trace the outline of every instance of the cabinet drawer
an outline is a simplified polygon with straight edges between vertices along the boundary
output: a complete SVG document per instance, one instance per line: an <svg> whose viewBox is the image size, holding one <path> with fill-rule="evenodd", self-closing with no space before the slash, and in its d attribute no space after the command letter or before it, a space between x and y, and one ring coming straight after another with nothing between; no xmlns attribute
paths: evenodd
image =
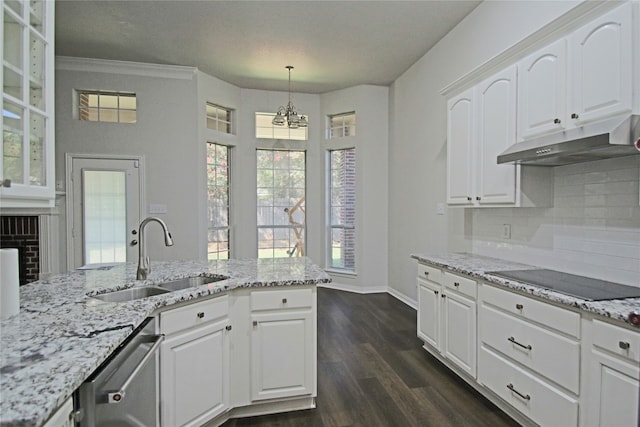
<svg viewBox="0 0 640 427"><path fill-rule="evenodd" d="M544 426L577 426L578 416L578 401L574 398L549 384L535 375L531 375L491 350L482 345L479 352L478 377L479 381L486 386L512 406L539 425Z"/></svg>
<svg viewBox="0 0 640 427"><path fill-rule="evenodd" d="M503 354L577 394L579 393L580 342L574 340L529 323L482 303L479 313L479 332L480 340Z"/></svg>
<svg viewBox="0 0 640 427"><path fill-rule="evenodd" d="M444 275L444 284L446 287L454 290L470 297L476 300L477 294L477 282L471 279L451 273L445 272Z"/></svg>
<svg viewBox="0 0 640 427"><path fill-rule="evenodd" d="M312 307L313 303L312 289L285 289L280 290L255 291L251 293L251 311L297 308Z"/></svg>
<svg viewBox="0 0 640 427"><path fill-rule="evenodd" d="M443 273L440 269L422 264L418 264L418 277L424 279L434 282L438 283L442 283Z"/></svg>
<svg viewBox="0 0 640 427"><path fill-rule="evenodd" d="M620 356L635 362L640 362L640 332L630 330L597 320L593 320L593 345L609 352Z"/></svg>
<svg viewBox="0 0 640 427"><path fill-rule="evenodd" d="M222 296L164 312L160 313L160 325L161 333L169 335L178 331L190 328L199 325L227 316L229 312L228 296Z"/></svg>
<svg viewBox="0 0 640 427"><path fill-rule="evenodd" d="M512 292L500 289L490 285L482 285L480 291L480 296L482 300L503 310L528 320L536 322L574 337L580 338L580 314L540 301Z"/></svg>

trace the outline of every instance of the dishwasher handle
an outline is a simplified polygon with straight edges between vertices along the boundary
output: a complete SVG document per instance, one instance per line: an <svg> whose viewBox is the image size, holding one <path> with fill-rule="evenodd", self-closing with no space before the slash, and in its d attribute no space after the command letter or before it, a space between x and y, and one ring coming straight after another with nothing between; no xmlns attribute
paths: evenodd
<svg viewBox="0 0 640 427"><path fill-rule="evenodd" d="M149 342L153 343L147 352L121 386L115 391L107 392L107 403L109 404L121 402L124 398L127 388L149 361L156 353L156 351L164 339L164 335L150 335L144 338L149 338Z"/></svg>

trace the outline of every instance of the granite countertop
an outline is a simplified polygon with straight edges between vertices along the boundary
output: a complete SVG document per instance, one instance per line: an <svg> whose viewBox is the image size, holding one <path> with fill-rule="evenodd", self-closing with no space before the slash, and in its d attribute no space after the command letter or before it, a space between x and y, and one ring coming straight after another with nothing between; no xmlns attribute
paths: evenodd
<svg viewBox="0 0 640 427"><path fill-rule="evenodd" d="M486 273L492 271L524 269L534 269L539 267L488 257L464 253L451 253L444 255L434 255L412 254L411 257L421 262L427 263L441 267L453 272L461 273L526 294L548 300L594 314L625 323L630 326L628 316L631 311L640 309L640 298L634 298L600 301L593 301L581 299L540 287L502 278Z"/></svg>
<svg viewBox="0 0 640 427"><path fill-rule="evenodd" d="M43 424L54 412L142 321L161 308L242 287L313 285L332 281L328 275L308 258L285 258L265 260L191 261L151 262L151 272L146 281L135 281L136 265L131 263L91 270L76 270L20 287L20 313L0 322L0 426L38 426ZM194 276L214 276L222 280L196 287L123 303L107 303L87 296L133 286L148 285Z"/></svg>

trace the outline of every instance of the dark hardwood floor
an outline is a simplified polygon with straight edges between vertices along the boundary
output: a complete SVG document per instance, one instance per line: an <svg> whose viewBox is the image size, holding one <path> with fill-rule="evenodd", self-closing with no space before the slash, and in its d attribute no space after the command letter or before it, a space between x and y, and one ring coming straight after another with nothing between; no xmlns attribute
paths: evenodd
<svg viewBox="0 0 640 427"><path fill-rule="evenodd" d="M316 409L226 421L224 427L245 426L442 426L517 426L517 424L421 348L422 343L416 336L416 311L386 293L363 295L323 288L318 288L318 393Z"/></svg>

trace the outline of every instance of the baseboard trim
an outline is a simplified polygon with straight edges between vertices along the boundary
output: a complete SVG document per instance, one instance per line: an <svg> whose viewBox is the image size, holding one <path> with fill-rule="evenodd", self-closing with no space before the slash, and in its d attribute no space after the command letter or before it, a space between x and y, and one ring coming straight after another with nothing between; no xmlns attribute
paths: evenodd
<svg viewBox="0 0 640 427"><path fill-rule="evenodd" d="M343 284L335 282L327 283L318 284L317 287L332 289L360 294L387 293L405 304L415 310L417 310L417 301L410 298L394 289L387 287L367 288L365 289L358 287Z"/></svg>

